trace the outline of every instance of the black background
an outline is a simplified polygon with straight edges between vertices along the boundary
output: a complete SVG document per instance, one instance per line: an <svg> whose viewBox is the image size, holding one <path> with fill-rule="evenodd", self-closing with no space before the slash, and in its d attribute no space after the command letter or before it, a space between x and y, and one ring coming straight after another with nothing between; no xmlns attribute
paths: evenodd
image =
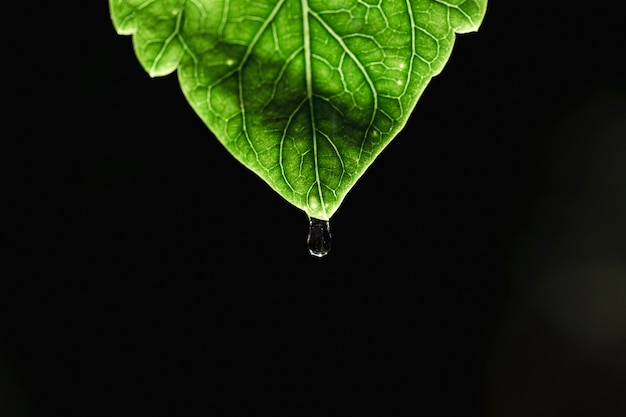
<svg viewBox="0 0 626 417"><path fill-rule="evenodd" d="M617 9L605 4L563 7L562 2L524 3L492 0L480 32L459 36L447 67L427 88L404 131L387 148L351 192L331 222L333 249L326 258L310 258L306 246L307 218L231 157L200 121L183 98L174 75L151 80L136 61L130 37L115 34L105 1L82 2L64 9L51 5L14 10L10 40L5 43L4 76L5 205L0 350L0 407L2 416L99 415L120 414L211 415L252 406L260 411L322 414L378 410L384 415L454 415L494 417L537 416L626 416L626 129L625 28Z"/></svg>

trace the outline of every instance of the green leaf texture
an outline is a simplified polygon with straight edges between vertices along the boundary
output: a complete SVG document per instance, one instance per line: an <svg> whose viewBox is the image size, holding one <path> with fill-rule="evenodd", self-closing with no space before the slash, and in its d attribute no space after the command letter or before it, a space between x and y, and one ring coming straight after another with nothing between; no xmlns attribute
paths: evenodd
<svg viewBox="0 0 626 417"><path fill-rule="evenodd" d="M264 180L285 199L314 218L330 219L362 174L405 125L419 98L432 77L439 74L450 55L456 34L477 31L484 17L488 0L109 0L112 23L120 35L132 35L135 53L143 68L153 77L177 72L181 88L189 103L210 130L234 157Z"/></svg>

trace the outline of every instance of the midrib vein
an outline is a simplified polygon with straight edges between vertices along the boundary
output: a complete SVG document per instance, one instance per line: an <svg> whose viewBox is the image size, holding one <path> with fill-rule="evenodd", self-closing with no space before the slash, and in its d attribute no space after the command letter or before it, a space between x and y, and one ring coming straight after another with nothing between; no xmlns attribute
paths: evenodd
<svg viewBox="0 0 626 417"><path fill-rule="evenodd" d="M305 73L306 93L309 104L309 109L312 132L313 158L315 175L320 204L325 216L326 216L326 209L322 192L322 186L320 178L320 170L318 165L317 130L315 120L315 114L313 103L313 81L311 57L311 39L309 21L309 13L308 0L301 0L303 37L305 69Z"/></svg>

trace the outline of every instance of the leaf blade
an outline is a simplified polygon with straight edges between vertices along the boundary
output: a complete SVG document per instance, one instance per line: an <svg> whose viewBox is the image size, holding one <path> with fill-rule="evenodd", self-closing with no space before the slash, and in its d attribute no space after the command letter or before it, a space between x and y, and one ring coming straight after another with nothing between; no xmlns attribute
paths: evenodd
<svg viewBox="0 0 626 417"><path fill-rule="evenodd" d="M385 2L356 0L212 0L110 0L111 18L120 35L132 35L135 52L143 68L152 76L162 76L177 71L181 89L191 106L207 126L234 157L264 180L285 199L314 218L329 219L337 210L350 190L382 151L403 128L429 81L441 72L452 50L456 34L476 31L484 18L487 0L398 0Z"/></svg>

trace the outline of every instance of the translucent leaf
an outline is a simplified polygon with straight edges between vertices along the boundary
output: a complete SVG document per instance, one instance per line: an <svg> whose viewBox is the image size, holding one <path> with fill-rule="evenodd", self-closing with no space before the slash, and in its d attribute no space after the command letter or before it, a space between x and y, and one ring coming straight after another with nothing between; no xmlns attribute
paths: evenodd
<svg viewBox="0 0 626 417"><path fill-rule="evenodd" d="M334 214L348 193L368 167L404 126L430 79L441 71L451 52L456 34L477 30L484 17L488 0L109 0L112 23L119 34L132 35L136 57L150 76L163 76L177 71L181 89L194 110L218 139L234 157L264 180L284 198L312 218L327 220Z"/></svg>

